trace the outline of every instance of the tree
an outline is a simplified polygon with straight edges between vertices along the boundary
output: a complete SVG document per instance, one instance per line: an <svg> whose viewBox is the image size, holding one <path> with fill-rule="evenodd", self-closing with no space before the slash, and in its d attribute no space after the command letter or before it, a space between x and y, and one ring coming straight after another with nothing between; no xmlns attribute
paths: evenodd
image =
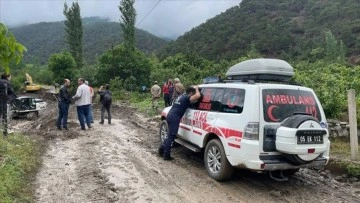
<svg viewBox="0 0 360 203"><path fill-rule="evenodd" d="M133 52L132 57L129 57L128 52L124 45L119 45L109 50L101 56L99 60L100 64L97 74L96 78L100 84L104 84L117 77L124 82L124 87L129 90L133 88L134 89L142 84L148 84L149 77L152 64L150 62L149 58L137 49Z"/></svg>
<svg viewBox="0 0 360 203"><path fill-rule="evenodd" d="M338 42L335 37L330 30L326 32L325 31L326 50L326 55L328 60L334 62L340 62L340 63L344 62L345 58L345 47L342 41L341 40Z"/></svg>
<svg viewBox="0 0 360 203"><path fill-rule="evenodd" d="M9 66L10 62L15 61L17 65L21 60L23 58L23 54L26 49L22 44L18 43L12 33L8 31L8 30L4 24L0 23L0 66L4 68L5 72L8 73L10 72L10 68Z"/></svg>
<svg viewBox="0 0 360 203"><path fill-rule="evenodd" d="M135 29L136 15L136 11L134 7L135 0L121 0L120 2L119 9L122 15L121 16L121 27L123 31L124 41L125 39L125 48L131 52L135 51Z"/></svg>
<svg viewBox="0 0 360 203"><path fill-rule="evenodd" d="M81 68L83 65L83 41L82 43L83 37L83 30L81 18L80 13L80 8L78 3L73 1L71 9L70 7L69 9L65 1L64 6L63 15L64 13L66 20L63 22L65 23L66 41L68 43L70 50L71 55L72 55L76 62L77 68Z"/></svg>
<svg viewBox="0 0 360 203"><path fill-rule="evenodd" d="M65 52L60 53L51 55L48 61L48 66L50 71L52 71L55 82L61 84L65 78L72 79L70 80L75 79L76 73L76 63L74 59L71 55L70 53L65 51Z"/></svg>

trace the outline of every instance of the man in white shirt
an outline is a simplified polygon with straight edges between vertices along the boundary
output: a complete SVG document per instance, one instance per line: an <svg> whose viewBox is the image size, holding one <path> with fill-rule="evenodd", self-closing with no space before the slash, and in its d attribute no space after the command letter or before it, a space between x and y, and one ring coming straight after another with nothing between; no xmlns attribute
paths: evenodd
<svg viewBox="0 0 360 203"><path fill-rule="evenodd" d="M80 122L81 130L85 130L85 121L88 127L88 128L92 128L91 123L90 113L91 97L90 87L85 84L85 80L83 78L79 78L78 81L78 87L76 93L72 98L76 100L75 103L77 107L77 111L79 122Z"/></svg>

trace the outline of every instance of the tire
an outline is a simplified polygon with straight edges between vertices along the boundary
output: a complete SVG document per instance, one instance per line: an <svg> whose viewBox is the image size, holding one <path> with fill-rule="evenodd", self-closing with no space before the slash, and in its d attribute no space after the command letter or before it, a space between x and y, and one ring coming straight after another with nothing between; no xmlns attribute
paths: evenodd
<svg viewBox="0 0 360 203"><path fill-rule="evenodd" d="M307 121L313 121L318 122L318 120L314 117L307 115L295 115L290 117L281 123L281 126L291 128L297 128L303 123ZM285 156L292 164L296 165L300 165L310 163L314 160L312 160L309 161L301 159L298 155L288 154L285 155ZM316 156L315 160L317 158Z"/></svg>
<svg viewBox="0 0 360 203"><path fill-rule="evenodd" d="M216 139L211 139L207 144L205 149L204 158L205 167L207 171L209 176L218 181L224 181L230 179L234 171L233 167L229 162L226 157L225 151L220 140Z"/></svg>
<svg viewBox="0 0 360 203"><path fill-rule="evenodd" d="M281 126L287 127L290 128L298 128L302 123L306 121L311 120L318 122L318 120L314 117L306 115L295 115L290 117L283 122L282 121Z"/></svg>
<svg viewBox="0 0 360 203"><path fill-rule="evenodd" d="M160 143L162 145L164 141L167 137L168 129L168 125L166 120L163 120L160 125L159 133Z"/></svg>

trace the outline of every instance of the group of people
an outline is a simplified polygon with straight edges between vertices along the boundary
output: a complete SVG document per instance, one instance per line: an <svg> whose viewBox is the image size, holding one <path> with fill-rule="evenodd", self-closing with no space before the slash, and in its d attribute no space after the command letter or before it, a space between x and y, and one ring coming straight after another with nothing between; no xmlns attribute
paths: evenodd
<svg viewBox="0 0 360 203"><path fill-rule="evenodd" d="M152 99L152 105L154 108L158 106L157 105L158 101L161 96L161 92L163 94L164 102L165 107L171 106L174 100L179 96L183 94L185 89L181 82L179 78L174 78L174 83L170 77L163 85L161 89L156 80L154 84L151 89Z"/></svg>
<svg viewBox="0 0 360 203"><path fill-rule="evenodd" d="M174 84L170 77L161 89L156 80L151 88L152 100L152 104L154 108L162 92L164 99L165 107L171 106L171 108L167 115L166 119L168 126L168 130L167 137L161 145L158 150L159 155L166 161L173 160L171 153L172 144L176 138L180 123L181 119L192 102L197 101L201 96L199 91L198 86L194 86L190 87L185 90L179 79L180 78L174 78Z"/></svg>
<svg viewBox="0 0 360 203"><path fill-rule="evenodd" d="M81 130L86 130L86 125L89 130L93 126L90 124L95 122L93 121L92 106L92 100L94 96L94 90L84 78L79 78L77 90L75 95L73 96L69 93L70 81L69 79L64 79L64 83L59 91L58 102L59 113L56 125L59 130L68 130L67 124L68 116L68 112L69 106L74 100L76 106L78 119L80 123ZM105 86L101 86L97 93L100 95L101 111L101 119L100 124L104 124L104 120L105 112L106 110L108 117L108 124L111 124L111 112L110 110L112 101L111 97L113 92L109 91L110 87L107 83Z"/></svg>

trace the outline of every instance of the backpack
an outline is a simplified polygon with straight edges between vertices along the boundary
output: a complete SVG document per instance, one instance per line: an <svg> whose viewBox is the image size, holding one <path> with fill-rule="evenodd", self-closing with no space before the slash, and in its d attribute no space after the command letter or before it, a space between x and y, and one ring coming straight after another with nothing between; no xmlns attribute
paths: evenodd
<svg viewBox="0 0 360 203"><path fill-rule="evenodd" d="M102 99L102 104L105 106L110 106L112 102L112 98L110 93L105 93Z"/></svg>

